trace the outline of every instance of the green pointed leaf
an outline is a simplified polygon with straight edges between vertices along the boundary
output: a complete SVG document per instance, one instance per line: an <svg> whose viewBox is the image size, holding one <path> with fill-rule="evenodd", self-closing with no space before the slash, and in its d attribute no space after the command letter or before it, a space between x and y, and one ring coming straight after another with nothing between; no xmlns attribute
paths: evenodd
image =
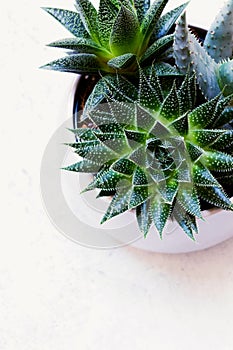
<svg viewBox="0 0 233 350"><path fill-rule="evenodd" d="M104 80L102 79L100 79L96 84L93 89L85 104L84 110L83 113L83 119L89 117L89 113L93 110L100 104L105 100L108 90L108 88Z"/></svg>
<svg viewBox="0 0 233 350"><path fill-rule="evenodd" d="M228 131L223 131L223 134L213 143L212 148L221 151L232 150L233 148L233 130L226 130Z"/></svg>
<svg viewBox="0 0 233 350"><path fill-rule="evenodd" d="M196 222L196 218L183 210L182 207L180 207L178 203L177 203L173 210L173 215L176 220L180 226L189 238L191 238L194 242L195 240L194 233L198 233L197 225Z"/></svg>
<svg viewBox="0 0 233 350"><path fill-rule="evenodd" d="M233 157L229 155L222 152L214 151L216 152L207 151L201 157L200 159L203 165L205 165L209 170L214 171L218 171L220 172L229 171L233 170Z"/></svg>
<svg viewBox="0 0 233 350"><path fill-rule="evenodd" d="M138 95L138 104L144 107L145 107L149 108L153 110L157 110L160 108L161 104L161 89L159 89L159 85L155 86L155 90L150 83L150 82L146 77L142 70L140 70L139 90ZM152 82L155 83L155 80Z"/></svg>
<svg viewBox="0 0 233 350"><path fill-rule="evenodd" d="M139 186L148 185L148 180L147 176L143 170L139 167L137 167L133 175L133 186Z"/></svg>
<svg viewBox="0 0 233 350"><path fill-rule="evenodd" d="M179 134L183 136L187 134L188 130L188 113L185 114L187 115L183 115L179 118L172 122L172 123L168 126L174 128L179 132Z"/></svg>
<svg viewBox="0 0 233 350"><path fill-rule="evenodd" d="M145 109L137 104L136 107L136 117L137 127L142 129L148 131L152 128L156 121L153 115Z"/></svg>
<svg viewBox="0 0 233 350"><path fill-rule="evenodd" d="M203 104L202 104L192 111L189 115L189 119L190 127L194 129L200 128L201 129L205 128L210 122L214 120L216 111L216 109L220 96L219 94L218 96L211 100Z"/></svg>
<svg viewBox="0 0 233 350"><path fill-rule="evenodd" d="M138 146L138 144L145 144L147 138L147 134L143 132L131 130L125 130L125 134L128 140L128 142L131 146L132 144L131 148L134 148Z"/></svg>
<svg viewBox="0 0 233 350"><path fill-rule="evenodd" d="M139 147L134 151L130 154L129 159L135 163L137 165L142 167L146 167L147 163L147 158L148 152L146 152L146 147L145 145L141 145L143 146Z"/></svg>
<svg viewBox="0 0 233 350"><path fill-rule="evenodd" d="M127 188L122 188L117 191L113 198L111 203L108 208L101 222L101 224L102 224L108 220L118 215L119 215L128 210L128 206L132 190L133 189L125 187Z"/></svg>
<svg viewBox="0 0 233 350"><path fill-rule="evenodd" d="M150 205L149 200L147 200L140 205L136 207L136 215L138 224L141 231L144 235L145 236L147 235L151 226L152 222L152 220L150 210Z"/></svg>
<svg viewBox="0 0 233 350"><path fill-rule="evenodd" d="M62 169L65 170L74 172L89 173L96 173L100 170L101 166L101 165L95 162L88 160L84 160L79 162Z"/></svg>
<svg viewBox="0 0 233 350"><path fill-rule="evenodd" d="M168 33L177 20L185 9L188 4L188 2L185 3L168 12L159 19L155 27L155 29L152 36L154 40L155 39L158 39L168 34Z"/></svg>
<svg viewBox="0 0 233 350"><path fill-rule="evenodd" d="M79 128L77 129L70 129L77 137L80 141L92 141L97 140L97 138L95 134L96 131L97 133L97 130L90 129L86 128Z"/></svg>
<svg viewBox="0 0 233 350"><path fill-rule="evenodd" d="M201 156L203 154L203 150L198 146L192 143L193 142L186 141L186 144L187 150L189 154L190 158L192 162L196 162Z"/></svg>
<svg viewBox="0 0 233 350"><path fill-rule="evenodd" d="M118 7L116 7L114 3L108 0L100 0L99 6L98 19L98 23L99 35L101 43L106 47L109 48L109 40L113 24L118 13Z"/></svg>
<svg viewBox="0 0 233 350"><path fill-rule="evenodd" d="M90 160L97 163L102 165L107 162L115 160L117 157L117 153L108 147L104 144L99 142L99 141L89 141L85 142L82 142L74 144L76 149L76 151L75 152L85 159Z"/></svg>
<svg viewBox="0 0 233 350"><path fill-rule="evenodd" d="M134 0L135 9L136 9L139 22L141 23L146 13L150 7L150 0Z"/></svg>
<svg viewBox="0 0 233 350"><path fill-rule="evenodd" d="M125 158L122 158L114 163L111 167L114 171L124 175L132 176L135 170L136 166L136 164L130 160Z"/></svg>
<svg viewBox="0 0 233 350"><path fill-rule="evenodd" d="M70 32L77 37L84 38L90 38L89 34L86 30L78 13L72 11L55 8L42 7L43 11L44 10L51 15L59 22Z"/></svg>
<svg viewBox="0 0 233 350"><path fill-rule="evenodd" d="M41 67L43 69L53 70L62 72L79 73L77 74L90 73L98 73L99 70L101 70L101 65L96 55L90 54L74 54L76 55L71 55L67 57L61 58Z"/></svg>
<svg viewBox="0 0 233 350"><path fill-rule="evenodd" d="M141 25L141 31L144 36L145 40L145 41L149 40L160 17L165 7L168 2L168 0L157 0L151 5L144 18Z"/></svg>
<svg viewBox="0 0 233 350"><path fill-rule="evenodd" d="M146 186L134 186L130 197L129 206L129 210L135 208L140 205L147 200L149 196L148 187Z"/></svg>
<svg viewBox="0 0 233 350"><path fill-rule="evenodd" d="M189 135L190 135L190 137L194 143L201 147L205 147L211 144L219 138L224 132L224 130L218 130L204 129L202 130L192 130Z"/></svg>
<svg viewBox="0 0 233 350"><path fill-rule="evenodd" d="M106 133L107 134L113 134L119 136L119 138L124 138L124 130L123 126L120 125L115 123L110 123L108 124L104 124L99 126L99 128L101 131L102 135Z"/></svg>
<svg viewBox="0 0 233 350"><path fill-rule="evenodd" d="M179 184L176 178L175 177L173 178L169 178L168 180L164 181L162 181L158 187L158 189L165 202L172 204L177 194Z"/></svg>
<svg viewBox="0 0 233 350"><path fill-rule="evenodd" d="M101 54L107 56L108 52L106 51L97 44L92 40L91 39L77 38L66 38L68 39L59 40L51 43L47 46L59 48L78 51L76 52L81 53L86 53Z"/></svg>
<svg viewBox="0 0 233 350"><path fill-rule="evenodd" d="M233 107L228 107L220 113L218 117L214 123L213 127L219 128L217 127L222 127L226 124L230 123L233 119Z"/></svg>
<svg viewBox="0 0 233 350"><path fill-rule="evenodd" d="M195 190L194 189L192 184L188 185L185 184L180 187L178 192L177 199L182 208L188 213L199 218L202 218L200 205L198 197Z"/></svg>
<svg viewBox="0 0 233 350"><path fill-rule="evenodd" d="M139 25L138 21L134 12L128 10L125 6L121 6L121 8L114 22L110 38L110 46L111 50L114 55L119 56L129 52L136 53L138 47Z"/></svg>
<svg viewBox="0 0 233 350"><path fill-rule="evenodd" d="M151 214L153 218L153 221L160 235L160 236L162 240L162 235L166 224L169 217L171 213L171 210L172 208L170 204L164 202L158 198L156 198L151 200Z"/></svg>
<svg viewBox="0 0 233 350"><path fill-rule="evenodd" d="M133 103L134 104L137 99L138 93L136 87L121 75L108 75L102 78L106 85L108 89L108 94L114 99L120 102L122 101L129 102Z"/></svg>
<svg viewBox="0 0 233 350"><path fill-rule="evenodd" d="M119 56L116 57L112 59L107 62L108 66L109 66L117 70L120 69L124 69L129 67L134 63L136 63L136 57L135 55L130 53L126 53L126 54Z"/></svg>
<svg viewBox="0 0 233 350"><path fill-rule="evenodd" d="M173 42L173 35L167 35L155 41L146 51L141 58L140 61L141 64L146 64L147 62L149 63L153 61L153 59L155 59L159 57L161 53L165 52L171 46Z"/></svg>
<svg viewBox="0 0 233 350"><path fill-rule="evenodd" d="M121 125L127 124L133 126L135 125L136 121L135 109L135 105L131 103L125 102L120 102L114 99L114 100L109 99L108 101L109 103L109 107L111 111L113 117L116 121L118 123Z"/></svg>
<svg viewBox="0 0 233 350"><path fill-rule="evenodd" d="M148 71L148 74L149 75L145 74L151 87L154 91L158 101L162 102L164 100L164 96L160 82L158 75L156 71L156 68L158 64L153 64L149 67Z"/></svg>
<svg viewBox="0 0 233 350"><path fill-rule="evenodd" d="M180 109L179 100L175 83L174 82L172 89L166 98L163 103L160 111L160 115L165 119L168 120L173 121L179 118L180 116Z"/></svg>
<svg viewBox="0 0 233 350"><path fill-rule="evenodd" d="M120 188L123 187L129 186L129 182L126 182L122 174L117 173L110 169L102 172L96 176L94 180L87 188L87 190L92 190L97 188L106 191L115 191Z"/></svg>
<svg viewBox="0 0 233 350"><path fill-rule="evenodd" d="M230 200L224 192L223 189L218 186L219 187L209 187L197 186L197 192L199 196L200 197L207 202L211 204L216 207L219 207L226 210L231 210L233 209L232 204Z"/></svg>
<svg viewBox="0 0 233 350"><path fill-rule="evenodd" d="M191 77L189 73L189 71L186 75L184 80L181 86L178 91L178 95L180 106L180 111L181 115L182 115L188 112L186 111L191 111L194 107L196 99L196 79L194 73Z"/></svg>
<svg viewBox="0 0 233 350"><path fill-rule="evenodd" d="M193 180L195 184L196 185L206 187L206 186L217 187L221 187L221 186L216 179L205 166L204 166L199 162L193 165Z"/></svg>
<svg viewBox="0 0 233 350"><path fill-rule="evenodd" d="M95 8L89 0L76 0L76 4L75 5L84 25L87 31L90 35L93 40L98 42L99 41L98 34L97 16L97 12Z"/></svg>
<svg viewBox="0 0 233 350"><path fill-rule="evenodd" d="M113 151L114 151L115 154L122 155L126 154L130 152L130 148L129 148L127 140L124 134L105 133L103 134L98 134L97 136L100 141L107 147Z"/></svg>

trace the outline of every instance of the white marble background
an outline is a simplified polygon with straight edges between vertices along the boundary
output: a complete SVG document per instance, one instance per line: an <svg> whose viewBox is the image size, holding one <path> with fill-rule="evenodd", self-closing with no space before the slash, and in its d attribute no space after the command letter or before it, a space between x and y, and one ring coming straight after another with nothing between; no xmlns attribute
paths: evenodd
<svg viewBox="0 0 233 350"><path fill-rule="evenodd" d="M37 67L59 56L56 50L45 48L45 44L66 35L64 30L41 10L40 6L72 8L72 2L59 0L1 1L0 71L1 87L1 122L0 126L1 158L1 169L0 292L0 350L103 350L107 349L136 350L158 349L163 350L216 350L233 350L233 239L209 250L189 255L172 256L146 253L129 247L108 251L99 251L81 247L64 238L51 224L42 207L39 180L40 163L46 144L56 127L67 118L66 102L74 75L40 71ZM191 0L190 9L197 24L202 23L207 15L208 20L222 1L204 1Z"/></svg>

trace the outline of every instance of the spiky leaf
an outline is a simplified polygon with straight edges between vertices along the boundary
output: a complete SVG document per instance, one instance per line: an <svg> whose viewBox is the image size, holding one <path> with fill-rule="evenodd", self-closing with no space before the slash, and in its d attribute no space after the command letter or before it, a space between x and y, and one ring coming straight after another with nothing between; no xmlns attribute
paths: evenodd
<svg viewBox="0 0 233 350"><path fill-rule="evenodd" d="M90 38L90 34L86 31L85 26L84 26L79 14L75 12L72 11L55 8L42 7L43 11L44 10L51 15L59 22L70 32L75 36L77 37L84 38Z"/></svg>
<svg viewBox="0 0 233 350"><path fill-rule="evenodd" d="M117 56L123 55L123 54L131 52L132 53L136 53L138 43L137 42L138 37L139 33L139 24L135 13L129 10L124 6L122 5L120 10L114 22L110 37L110 47L112 52Z"/></svg>

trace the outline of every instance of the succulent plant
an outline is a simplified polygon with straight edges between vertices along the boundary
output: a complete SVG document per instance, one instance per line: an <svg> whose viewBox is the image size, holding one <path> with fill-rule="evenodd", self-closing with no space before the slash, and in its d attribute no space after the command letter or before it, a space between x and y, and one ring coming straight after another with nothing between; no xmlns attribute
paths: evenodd
<svg viewBox="0 0 233 350"><path fill-rule="evenodd" d="M197 218L202 219L200 200L206 201L214 206L228 210L233 210L233 206L221 184L221 180L233 179L233 131L222 128L229 120L225 108L233 96L225 97L220 95L201 105L196 106L196 75L187 73L182 85L175 82L169 93L165 95L153 65L148 76L139 68L139 74L140 78L138 88L121 75L106 75L101 81L101 85L105 84L107 90L106 103L93 102L85 111L85 117L89 119L89 127L72 130L77 138L77 142L69 144L81 158L77 163L67 167L65 170L93 174L93 180L85 191L96 189L100 190L98 197L107 196L112 196L111 202L103 218L102 223L128 210L135 210L138 223L141 230L146 237L153 222L161 237L169 217L176 220L183 230L191 239L195 239L195 233L198 233Z"/></svg>
<svg viewBox="0 0 233 350"><path fill-rule="evenodd" d="M176 74L176 70L166 62L166 52L172 46L173 40L173 34L169 34L171 29L177 19L186 7L187 3L185 3L163 15L163 11L169 0L157 0L150 6L150 0L100 0L98 12L89 0L76 0L76 6L77 12L54 8L44 8L45 11L51 15L65 27L74 37L53 42L48 46L69 50L69 54L65 57L54 61L42 67L46 69L84 74L101 72L114 73L118 71L125 74L130 74L134 73L138 66L138 61L142 67L150 66L153 60L160 63L157 67L157 73ZM161 62L163 62L162 67L161 71Z"/></svg>
<svg viewBox="0 0 233 350"><path fill-rule="evenodd" d="M208 31L205 39L203 45L194 34L191 33L187 26L185 14L181 17L176 26L174 44L174 55L179 71L185 74L190 64L193 68L197 75L197 79L200 87L204 95L207 99L213 98L221 92L226 96L227 96L233 93L233 12L233 0L228 0L220 11L215 20Z"/></svg>

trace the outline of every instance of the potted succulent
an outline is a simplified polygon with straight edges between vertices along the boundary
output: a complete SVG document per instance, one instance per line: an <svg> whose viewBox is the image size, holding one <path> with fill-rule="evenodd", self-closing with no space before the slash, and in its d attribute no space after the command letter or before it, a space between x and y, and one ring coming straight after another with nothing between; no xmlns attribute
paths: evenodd
<svg viewBox="0 0 233 350"><path fill-rule="evenodd" d="M187 3L165 14L163 12L168 0L156 0L151 5L149 0L101 0L98 13L89 0L76 0L77 12L48 8L44 9L65 26L75 37L55 42L49 45L69 50L67 57L49 63L42 68L75 73L91 76L92 85L86 94L82 107L81 120L76 121L76 127L72 130L75 136L73 144L69 144L81 159L65 169L71 171L92 174L92 181L84 191L99 189L98 197L108 197L110 202L109 207L102 220L104 222L126 211L134 211L140 229L144 236L149 238L153 234L148 232L154 225L162 239L168 223L175 222L186 235L193 241L206 215L205 209L211 209L210 213L215 213L217 208L225 210L228 216L233 207L230 199L233 195L233 109L232 68L233 28L232 23L233 1L228 1L217 17L202 43L190 31L187 25L184 11ZM186 251L174 244L176 251Z"/></svg>

